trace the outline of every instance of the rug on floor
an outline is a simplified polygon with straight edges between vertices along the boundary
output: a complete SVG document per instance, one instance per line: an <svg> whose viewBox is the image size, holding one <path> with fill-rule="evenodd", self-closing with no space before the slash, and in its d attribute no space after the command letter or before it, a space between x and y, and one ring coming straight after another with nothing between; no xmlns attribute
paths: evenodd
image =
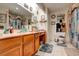
<svg viewBox="0 0 79 59"><path fill-rule="evenodd" d="M67 45L62 43L57 43L58 46L67 47Z"/></svg>
<svg viewBox="0 0 79 59"><path fill-rule="evenodd" d="M45 43L47 44L42 44L39 50L40 51L48 53L52 53L53 45L51 44Z"/></svg>

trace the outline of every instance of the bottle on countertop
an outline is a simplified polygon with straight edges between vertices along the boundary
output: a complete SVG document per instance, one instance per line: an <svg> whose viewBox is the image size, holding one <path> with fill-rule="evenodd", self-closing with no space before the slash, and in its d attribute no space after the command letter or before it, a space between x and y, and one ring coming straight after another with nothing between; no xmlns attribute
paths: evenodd
<svg viewBox="0 0 79 59"><path fill-rule="evenodd" d="M12 33L14 32L14 31L12 26L11 25L9 29L11 34Z"/></svg>

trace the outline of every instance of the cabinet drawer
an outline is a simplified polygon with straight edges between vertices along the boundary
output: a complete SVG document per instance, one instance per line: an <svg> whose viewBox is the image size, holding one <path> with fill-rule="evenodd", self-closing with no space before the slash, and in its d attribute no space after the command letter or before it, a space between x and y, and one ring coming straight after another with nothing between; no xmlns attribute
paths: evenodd
<svg viewBox="0 0 79 59"><path fill-rule="evenodd" d="M28 36L24 36L24 43L29 42L33 40L34 40L34 35L26 35Z"/></svg>
<svg viewBox="0 0 79 59"><path fill-rule="evenodd" d="M0 53L8 50L16 46L21 44L21 37L14 37L16 38L11 38L0 40Z"/></svg>

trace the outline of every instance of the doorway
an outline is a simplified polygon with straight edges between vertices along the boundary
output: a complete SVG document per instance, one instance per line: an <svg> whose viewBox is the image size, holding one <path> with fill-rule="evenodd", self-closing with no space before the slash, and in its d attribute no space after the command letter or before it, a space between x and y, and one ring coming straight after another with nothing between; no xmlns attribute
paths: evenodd
<svg viewBox="0 0 79 59"><path fill-rule="evenodd" d="M58 40L59 44L61 41L61 43L65 43L65 39L66 35L65 37L66 30L66 26L65 19L65 15L63 14L59 14L61 15L57 15L57 19L56 26L56 37L57 35L56 40Z"/></svg>

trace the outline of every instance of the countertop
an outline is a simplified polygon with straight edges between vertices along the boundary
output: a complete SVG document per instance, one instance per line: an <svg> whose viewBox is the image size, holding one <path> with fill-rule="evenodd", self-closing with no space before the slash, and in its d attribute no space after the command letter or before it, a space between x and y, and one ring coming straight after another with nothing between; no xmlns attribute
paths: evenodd
<svg viewBox="0 0 79 59"><path fill-rule="evenodd" d="M44 31L40 31L38 32L28 32L22 33L18 33L6 34L0 35L0 39L4 39L9 38L16 37L20 36L33 34L37 33L46 32Z"/></svg>

